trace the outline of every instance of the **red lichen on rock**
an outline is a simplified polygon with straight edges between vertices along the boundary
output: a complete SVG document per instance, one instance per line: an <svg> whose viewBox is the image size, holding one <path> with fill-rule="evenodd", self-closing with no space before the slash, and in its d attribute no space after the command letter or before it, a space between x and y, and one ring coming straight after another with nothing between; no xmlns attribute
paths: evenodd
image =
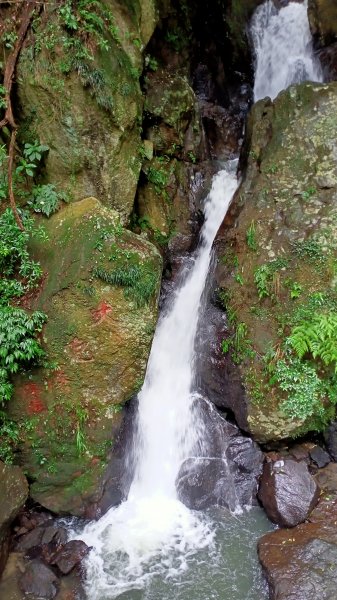
<svg viewBox="0 0 337 600"><path fill-rule="evenodd" d="M28 413L32 415L37 414L44 411L45 407L41 399L41 391L39 387L36 383L31 382L24 385L22 391L25 396L29 399L28 409Z"/></svg>
<svg viewBox="0 0 337 600"><path fill-rule="evenodd" d="M99 324L100 322L106 318L106 316L112 312L112 307L105 301L101 301L103 302L100 302L97 308L97 309L91 311L92 316L95 323Z"/></svg>

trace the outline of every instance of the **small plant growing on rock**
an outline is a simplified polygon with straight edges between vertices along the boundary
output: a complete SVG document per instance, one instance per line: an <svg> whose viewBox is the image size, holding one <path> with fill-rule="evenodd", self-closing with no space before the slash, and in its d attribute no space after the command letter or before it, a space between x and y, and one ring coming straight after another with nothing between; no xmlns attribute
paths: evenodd
<svg viewBox="0 0 337 600"><path fill-rule="evenodd" d="M252 221L246 233L246 239L247 245L251 250L256 251L257 249L257 243L256 234L255 221Z"/></svg>

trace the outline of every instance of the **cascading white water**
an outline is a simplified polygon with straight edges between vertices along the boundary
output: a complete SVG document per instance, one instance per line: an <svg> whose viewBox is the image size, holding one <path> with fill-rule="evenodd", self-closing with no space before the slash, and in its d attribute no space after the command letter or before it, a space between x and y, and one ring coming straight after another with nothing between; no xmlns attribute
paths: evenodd
<svg viewBox="0 0 337 600"><path fill-rule="evenodd" d="M178 500L175 485L175 480L182 461L193 452L202 425L192 421L194 398L192 386L193 379L194 347L200 306L209 268L214 238L224 217L237 186L236 175L224 169L214 177L211 191L205 204L205 222L202 229L201 240L191 266L174 296L168 309L159 322L153 343L144 384L139 396L138 425L134 446L136 470L127 500L118 507L112 509L97 522L89 524L79 536L93 548L87 563L87 593L90 600L105 600L115 597L124 590L143 586L148 578L159 572L176 572L184 568L189 553L211 544L213 533L207 521L188 509Z"/></svg>
<svg viewBox="0 0 337 600"><path fill-rule="evenodd" d="M255 76L254 95L255 101L268 96L274 99L282 89L286 89L289 85L308 80L319 82L324 80L319 62L314 55L307 11L307 0L301 3L295 1L282 8L277 9L272 0L269 0L257 8L253 16L250 28L255 54Z"/></svg>

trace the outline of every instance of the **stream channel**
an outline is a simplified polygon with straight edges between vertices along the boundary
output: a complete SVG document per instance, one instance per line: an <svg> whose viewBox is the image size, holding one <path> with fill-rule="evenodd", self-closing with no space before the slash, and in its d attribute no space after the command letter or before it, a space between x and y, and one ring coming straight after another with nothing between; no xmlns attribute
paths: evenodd
<svg viewBox="0 0 337 600"><path fill-rule="evenodd" d="M99 521L75 526L71 537L83 539L92 549L86 563L86 595L89 600L170 600L262 600L268 597L268 590L259 566L256 549L256 540L273 527L260 507L243 505L233 472L226 455L229 441L224 434L221 453L212 456L207 434L210 418L224 421L222 416L208 406L207 399L196 393L195 345L198 335L199 318L205 301L209 270L212 263L212 245L238 184L233 163L229 163L214 177L211 190L205 201L205 218L197 251L184 262L175 289L166 303L158 323L143 387L138 396L138 412L135 419L132 449L126 465L132 470L132 481L126 501L110 510ZM314 58L307 17L307 4L294 2L278 10L270 0L258 8L252 20L250 32L256 60L254 98L273 97L290 84L309 79L319 81L323 78ZM223 505L196 511L192 501L186 501L185 483L197 465L210 464L213 459L221 463L222 485L213 493L215 498L225 494L227 499Z"/></svg>

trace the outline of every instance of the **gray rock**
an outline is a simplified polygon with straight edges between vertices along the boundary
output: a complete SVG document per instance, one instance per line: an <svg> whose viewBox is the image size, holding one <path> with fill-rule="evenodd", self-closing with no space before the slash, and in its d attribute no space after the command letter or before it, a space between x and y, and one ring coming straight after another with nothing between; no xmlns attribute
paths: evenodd
<svg viewBox="0 0 337 600"><path fill-rule="evenodd" d="M335 461L337 461L337 423L336 421L331 423L324 433L325 442L328 450L330 454Z"/></svg>
<svg viewBox="0 0 337 600"><path fill-rule="evenodd" d="M250 505L256 500L257 484L258 478L262 470L263 454L254 442L240 433L237 427L226 421L212 405L199 398L194 410L200 414L195 415L202 419L204 426L204 435L201 446L195 449L194 456L184 461L177 476L176 485L179 499L190 508L197 509L204 509L211 506L223 506L233 510L239 506Z"/></svg>
<svg viewBox="0 0 337 600"><path fill-rule="evenodd" d="M283 527L293 527L304 521L308 516L316 504L319 496L319 487L309 472L306 464L297 462L293 460L278 460L274 462L266 462L263 469L263 473L260 484L258 496L269 518L274 522Z"/></svg>
<svg viewBox="0 0 337 600"><path fill-rule="evenodd" d="M190 458L184 461L177 476L176 485L179 499L187 506L192 509L202 510L214 505L224 506L234 511L236 504L235 490L232 484L232 478L227 464L225 460L220 458L213 458L201 457L199 458Z"/></svg>
<svg viewBox="0 0 337 600"><path fill-rule="evenodd" d="M66 575L72 571L76 565L78 565L87 554L89 553L90 549L83 541L79 540L72 540L63 546L54 556L50 564L57 566L63 575Z"/></svg>
<svg viewBox="0 0 337 600"><path fill-rule="evenodd" d="M330 455L319 446L315 446L310 452L310 457L315 464L320 468L322 468L329 464L331 461Z"/></svg>
<svg viewBox="0 0 337 600"><path fill-rule="evenodd" d="M35 600L39 599L48 600L52 600L56 595L58 591L58 578L52 570L39 560L34 560L29 562L19 582L20 590Z"/></svg>

